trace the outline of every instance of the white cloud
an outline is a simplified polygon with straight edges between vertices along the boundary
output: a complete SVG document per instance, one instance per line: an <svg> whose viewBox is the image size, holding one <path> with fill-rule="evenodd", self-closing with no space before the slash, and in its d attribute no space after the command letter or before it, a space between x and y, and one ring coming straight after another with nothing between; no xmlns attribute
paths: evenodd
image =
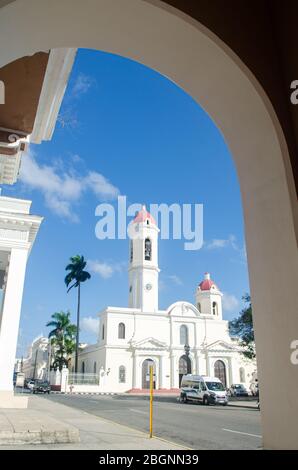
<svg viewBox="0 0 298 470"><path fill-rule="evenodd" d="M107 279L113 276L114 273L122 271L123 264L119 263L111 263L103 262L96 260L88 260L87 265L89 270L94 273L99 274L102 278Z"/></svg>
<svg viewBox="0 0 298 470"><path fill-rule="evenodd" d="M246 248L244 244L243 247L242 247L238 245L236 237L234 235L230 235L227 239L213 239L209 242L204 242L204 247L208 250L217 250L227 248L231 248L240 255L240 261L243 265L247 263L247 259Z"/></svg>
<svg viewBox="0 0 298 470"><path fill-rule="evenodd" d="M82 73L80 73L77 77L72 88L71 92L74 97L77 97L81 95L86 93L95 82L95 79L89 76Z"/></svg>
<svg viewBox="0 0 298 470"><path fill-rule="evenodd" d="M98 196L103 199L112 199L116 198L119 194L119 190L112 184L102 175L93 171L88 173L88 174L84 179L84 183Z"/></svg>
<svg viewBox="0 0 298 470"><path fill-rule="evenodd" d="M97 336L98 332L99 324L99 320L100 319L89 316L90 317L83 317L80 322L80 326L82 330L83 331L89 333L96 334Z"/></svg>
<svg viewBox="0 0 298 470"><path fill-rule="evenodd" d="M214 239L209 242L207 242L205 243L205 247L209 250L225 248L229 246L230 246L235 249L236 245L236 238L234 235L230 235L227 239Z"/></svg>
<svg viewBox="0 0 298 470"><path fill-rule="evenodd" d="M234 312L239 308L240 304L239 300L232 294L224 293L223 294L222 302L223 308L224 310L228 312Z"/></svg>
<svg viewBox="0 0 298 470"><path fill-rule="evenodd" d="M116 198L119 194L119 189L112 184L102 174L92 171L89 172L85 175L77 175L72 167L67 171L63 170L60 165L39 165L33 154L30 152L23 155L20 175L21 182L32 189L38 190L43 194L46 204L53 212L62 217L74 222L78 222L78 216L74 213L72 205L80 200L84 192L89 190L102 200L108 200Z"/></svg>
<svg viewBox="0 0 298 470"><path fill-rule="evenodd" d="M179 285L183 285L183 283L181 279L176 275L170 275L168 276L169 280L171 280L174 284Z"/></svg>

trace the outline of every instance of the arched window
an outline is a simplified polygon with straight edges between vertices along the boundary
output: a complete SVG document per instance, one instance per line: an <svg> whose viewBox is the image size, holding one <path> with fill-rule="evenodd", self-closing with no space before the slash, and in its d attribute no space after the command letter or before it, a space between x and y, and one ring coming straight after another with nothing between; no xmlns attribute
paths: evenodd
<svg viewBox="0 0 298 470"><path fill-rule="evenodd" d="M134 261L133 260L133 242L131 239L130 246L130 262Z"/></svg>
<svg viewBox="0 0 298 470"><path fill-rule="evenodd" d="M124 323L119 323L118 328L118 338L121 339L125 339L125 327Z"/></svg>
<svg viewBox="0 0 298 470"><path fill-rule="evenodd" d="M95 360L93 368L93 373L96 374L97 372L97 364Z"/></svg>
<svg viewBox="0 0 298 470"><path fill-rule="evenodd" d="M181 345L185 345L188 344L188 329L186 325L181 325L180 330L180 343Z"/></svg>
<svg viewBox="0 0 298 470"><path fill-rule="evenodd" d="M104 340L105 336L105 327L103 323L102 328L102 340Z"/></svg>
<svg viewBox="0 0 298 470"><path fill-rule="evenodd" d="M120 366L119 369L119 383L125 383L126 381L126 370L124 366Z"/></svg>
<svg viewBox="0 0 298 470"><path fill-rule="evenodd" d="M245 370L242 366L239 370L240 382L243 383L245 382Z"/></svg>
<svg viewBox="0 0 298 470"><path fill-rule="evenodd" d="M217 315L218 313L218 306L216 302L213 302L212 305L212 311L213 315Z"/></svg>
<svg viewBox="0 0 298 470"><path fill-rule="evenodd" d="M226 377L226 367L223 361L219 360L217 360L214 365L214 376L218 378L222 383L224 386L225 387L227 386Z"/></svg>
<svg viewBox="0 0 298 470"><path fill-rule="evenodd" d="M81 367L81 371L83 375L85 372L85 364L83 360Z"/></svg>
<svg viewBox="0 0 298 470"><path fill-rule="evenodd" d="M199 312L201 313L201 304L199 303L198 302L197 307Z"/></svg>
<svg viewBox="0 0 298 470"><path fill-rule="evenodd" d="M152 244L150 239L148 238L146 238L145 241L145 260L151 261L152 249Z"/></svg>

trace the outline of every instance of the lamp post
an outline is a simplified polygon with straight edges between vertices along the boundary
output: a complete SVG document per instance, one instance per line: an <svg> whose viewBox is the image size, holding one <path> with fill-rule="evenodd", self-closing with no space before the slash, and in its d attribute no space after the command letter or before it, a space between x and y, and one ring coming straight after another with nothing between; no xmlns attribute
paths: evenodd
<svg viewBox="0 0 298 470"><path fill-rule="evenodd" d="M187 366L187 374L190 374L191 372L191 363L189 358L190 352L190 347L187 343L186 345L185 343L184 348L186 358Z"/></svg>

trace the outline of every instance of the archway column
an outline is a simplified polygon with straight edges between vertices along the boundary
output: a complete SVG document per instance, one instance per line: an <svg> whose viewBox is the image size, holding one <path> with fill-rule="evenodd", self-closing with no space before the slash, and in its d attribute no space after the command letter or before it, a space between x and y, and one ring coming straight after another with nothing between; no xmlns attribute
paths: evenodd
<svg viewBox="0 0 298 470"><path fill-rule="evenodd" d="M28 255L32 247L42 219L41 217L30 215L30 211L31 201L5 197L0 197L0 223L1 227L0 248L1 264L0 275L3 291L3 297L2 308L0 318L0 408L22 408L27 406L27 398L13 396L13 375L18 336L23 292Z"/></svg>
<svg viewBox="0 0 298 470"><path fill-rule="evenodd" d="M28 250L20 248L15 248L11 250L7 279L1 316L0 343L0 408L27 407L27 398L14 397L13 392L13 372L17 345L19 325L21 309L23 291L28 254Z"/></svg>

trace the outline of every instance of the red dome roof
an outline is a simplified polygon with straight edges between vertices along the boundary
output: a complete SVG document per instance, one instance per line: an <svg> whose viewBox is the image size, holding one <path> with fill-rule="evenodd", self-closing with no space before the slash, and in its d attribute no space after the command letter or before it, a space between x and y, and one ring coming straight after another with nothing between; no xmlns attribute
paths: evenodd
<svg viewBox="0 0 298 470"><path fill-rule="evenodd" d="M142 223L147 221L145 220L149 220L152 223L156 225L155 219L152 216L146 209L146 206L143 206L141 210L138 212L137 213L133 221L133 223Z"/></svg>
<svg viewBox="0 0 298 470"><path fill-rule="evenodd" d="M209 291L213 287L218 290L218 289L216 285L212 279L211 280L210 275L209 273L205 273L205 277L203 281L199 284L198 288L203 291Z"/></svg>

